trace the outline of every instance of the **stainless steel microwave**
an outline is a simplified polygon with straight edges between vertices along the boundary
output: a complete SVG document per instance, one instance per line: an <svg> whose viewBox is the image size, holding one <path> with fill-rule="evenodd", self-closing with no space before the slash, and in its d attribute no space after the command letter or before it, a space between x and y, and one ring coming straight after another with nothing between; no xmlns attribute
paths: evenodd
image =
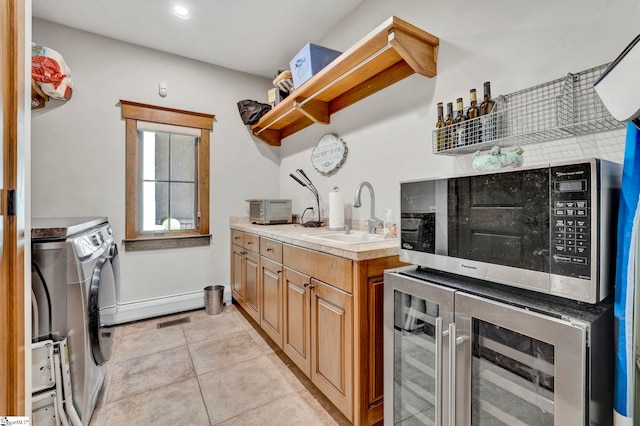
<svg viewBox="0 0 640 426"><path fill-rule="evenodd" d="M612 293L614 286L617 216L621 174L621 165L600 159L585 160L453 177L401 182L400 260L432 269L491 281L589 303L597 303Z"/></svg>
<svg viewBox="0 0 640 426"><path fill-rule="evenodd" d="M251 199L246 200L249 204L249 210L250 222L258 224L283 224L292 223L292 203L290 199Z"/></svg>

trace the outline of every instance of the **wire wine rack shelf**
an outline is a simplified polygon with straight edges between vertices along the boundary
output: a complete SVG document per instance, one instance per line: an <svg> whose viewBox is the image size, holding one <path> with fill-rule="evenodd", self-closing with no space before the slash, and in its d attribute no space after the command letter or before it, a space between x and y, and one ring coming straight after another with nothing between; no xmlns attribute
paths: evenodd
<svg viewBox="0 0 640 426"><path fill-rule="evenodd" d="M433 153L445 155L459 155L492 148L494 146L520 146L617 129L624 127L625 123L616 120L610 114L595 91L593 84L607 68L609 63L574 74L570 73L565 77L520 91L497 97L492 113L482 116L439 128L432 132Z"/></svg>

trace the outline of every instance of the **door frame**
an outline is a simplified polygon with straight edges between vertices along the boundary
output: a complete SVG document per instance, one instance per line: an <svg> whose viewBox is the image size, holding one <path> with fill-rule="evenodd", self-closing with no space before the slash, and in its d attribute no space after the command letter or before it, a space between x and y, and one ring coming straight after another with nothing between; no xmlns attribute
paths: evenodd
<svg viewBox="0 0 640 426"><path fill-rule="evenodd" d="M0 395L0 415L26 416L26 359L30 358L26 343L25 266L25 246L28 242L25 223L26 217L26 161L25 154L30 116L26 113L28 106L25 94L26 12L31 3L26 4L24 0L2 0L2 7L0 13L0 55L3 59L0 74L2 82L1 91L3 119L2 130L3 169L0 196L0 236L2 243L0 251L0 389L5 390ZM8 195L11 189L13 200L13 212L8 210Z"/></svg>

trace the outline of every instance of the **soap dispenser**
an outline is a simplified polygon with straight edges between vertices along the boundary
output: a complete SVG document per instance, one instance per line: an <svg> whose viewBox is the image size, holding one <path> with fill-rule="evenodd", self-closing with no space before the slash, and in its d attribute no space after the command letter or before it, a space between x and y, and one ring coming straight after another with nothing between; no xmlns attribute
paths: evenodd
<svg viewBox="0 0 640 426"><path fill-rule="evenodd" d="M385 209L386 213L384 222L383 227L383 234L385 239L397 238L397 226L393 219L392 209Z"/></svg>

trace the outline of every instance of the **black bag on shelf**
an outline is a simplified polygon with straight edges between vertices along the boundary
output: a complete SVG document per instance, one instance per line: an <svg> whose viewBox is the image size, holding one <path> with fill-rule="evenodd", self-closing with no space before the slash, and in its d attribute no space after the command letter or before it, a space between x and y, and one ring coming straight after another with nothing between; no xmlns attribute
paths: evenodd
<svg viewBox="0 0 640 426"><path fill-rule="evenodd" d="M263 115L271 109L270 105L262 103L252 100L245 99L237 103L238 109L242 120L244 124L248 125L256 123L260 118Z"/></svg>

